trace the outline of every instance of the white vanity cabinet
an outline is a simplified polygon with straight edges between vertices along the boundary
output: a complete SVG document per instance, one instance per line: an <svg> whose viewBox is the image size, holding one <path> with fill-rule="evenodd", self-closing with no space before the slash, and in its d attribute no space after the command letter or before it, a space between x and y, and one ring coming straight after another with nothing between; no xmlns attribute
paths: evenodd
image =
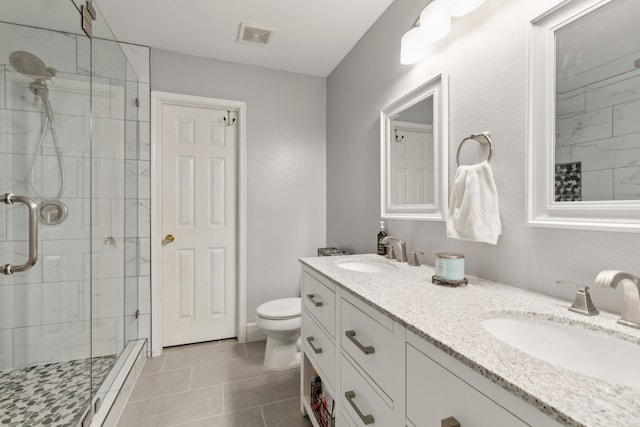
<svg viewBox="0 0 640 427"><path fill-rule="evenodd" d="M340 400L342 410L358 427L368 425L389 426L402 425L404 416L404 353L403 348L405 337L404 327L349 293L341 291L340 303L339 330L341 354L340 361Z"/></svg>
<svg viewBox="0 0 640 427"><path fill-rule="evenodd" d="M460 427L557 427L561 425L540 411L407 329L384 312L375 308L305 264L302 271L302 336L301 407L304 414L308 413L315 427L320 427L309 406L310 383L316 371L321 378L325 393L335 401L336 427L401 427L436 427L448 425L442 421L453 417L460 423Z"/></svg>

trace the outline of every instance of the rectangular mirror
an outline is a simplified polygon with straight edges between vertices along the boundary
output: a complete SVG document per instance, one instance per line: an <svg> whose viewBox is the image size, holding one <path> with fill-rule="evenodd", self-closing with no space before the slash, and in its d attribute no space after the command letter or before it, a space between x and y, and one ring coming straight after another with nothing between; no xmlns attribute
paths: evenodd
<svg viewBox="0 0 640 427"><path fill-rule="evenodd" d="M528 171L528 222L538 226L621 231L640 231L640 38L637 33L637 20L640 15L640 0L573 0L560 5L532 21L530 49Z"/></svg>
<svg viewBox="0 0 640 427"><path fill-rule="evenodd" d="M446 80L443 75L439 75L397 100L392 102L381 109L381 217L389 219L446 220L448 189L447 161L448 143L446 125L447 121Z"/></svg>

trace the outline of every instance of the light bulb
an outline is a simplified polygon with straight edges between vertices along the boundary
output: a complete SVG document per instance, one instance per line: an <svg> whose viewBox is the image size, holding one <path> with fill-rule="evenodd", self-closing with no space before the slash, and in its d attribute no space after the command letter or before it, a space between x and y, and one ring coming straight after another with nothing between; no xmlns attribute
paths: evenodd
<svg viewBox="0 0 640 427"><path fill-rule="evenodd" d="M425 40L429 43L434 43L440 40L446 36L450 30L451 26L451 20L449 0L434 0L420 13L420 27L423 33Z"/></svg>
<svg viewBox="0 0 640 427"><path fill-rule="evenodd" d="M487 0L450 0L451 4L450 13L452 17L461 17L471 13L481 6Z"/></svg>
<svg viewBox="0 0 640 427"><path fill-rule="evenodd" d="M427 52L426 47L426 43L421 27L413 27L402 36L401 43L401 56L400 60L401 64L407 65L416 63L425 57Z"/></svg>

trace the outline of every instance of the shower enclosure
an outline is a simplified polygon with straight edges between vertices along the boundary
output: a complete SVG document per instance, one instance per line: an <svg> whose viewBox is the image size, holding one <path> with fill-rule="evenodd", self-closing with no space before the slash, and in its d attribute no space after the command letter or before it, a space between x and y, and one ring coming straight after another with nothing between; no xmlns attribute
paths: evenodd
<svg viewBox="0 0 640 427"><path fill-rule="evenodd" d="M0 424L16 426L71 425L99 425L94 417L111 391L120 369L128 369L123 359L132 353L132 343L138 344L138 282L137 278L138 176L130 155L138 150L138 78L121 45L115 41L101 15L93 24L93 38L88 37L81 27L81 5L79 0L3 0L0 5L0 201L0 391Z"/></svg>

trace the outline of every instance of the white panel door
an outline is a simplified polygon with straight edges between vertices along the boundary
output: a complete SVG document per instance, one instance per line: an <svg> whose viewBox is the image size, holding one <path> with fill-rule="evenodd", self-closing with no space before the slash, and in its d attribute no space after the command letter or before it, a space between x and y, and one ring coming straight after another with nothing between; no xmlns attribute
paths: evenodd
<svg viewBox="0 0 640 427"><path fill-rule="evenodd" d="M162 108L162 208L162 236L173 235L175 240L165 238L162 249L163 293L163 345L168 346L234 337L236 333L236 309L237 279L236 262L237 230L237 124L227 127L224 120L229 112L211 108L166 104Z"/></svg>
<svg viewBox="0 0 640 427"><path fill-rule="evenodd" d="M433 138L431 126L398 122L394 122L393 126L397 133L392 136L390 144L391 148L390 174L392 193L391 205L434 204L434 199L433 191L434 187Z"/></svg>

